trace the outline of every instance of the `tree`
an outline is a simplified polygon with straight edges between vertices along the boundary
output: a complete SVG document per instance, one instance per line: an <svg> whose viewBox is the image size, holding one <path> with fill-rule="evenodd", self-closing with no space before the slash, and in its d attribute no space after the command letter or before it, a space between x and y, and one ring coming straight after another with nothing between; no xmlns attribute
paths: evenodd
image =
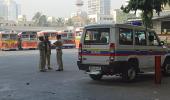
<svg viewBox="0 0 170 100"><path fill-rule="evenodd" d="M75 25L74 24L73 20L72 20L70 17L66 23L66 25L71 26Z"/></svg>
<svg viewBox="0 0 170 100"><path fill-rule="evenodd" d="M148 27L152 27L152 23L153 13L155 10L158 15L159 15L162 10L163 10L163 6L167 4L169 4L170 6L170 0L130 0L127 6L124 7L123 5L121 8L125 13L129 13L131 11L135 11L135 14L137 10L143 11L142 12L141 17L144 25L146 28L147 29Z"/></svg>
<svg viewBox="0 0 170 100"><path fill-rule="evenodd" d="M64 19L62 18L57 18L56 20L57 26L62 27L64 26Z"/></svg>
<svg viewBox="0 0 170 100"><path fill-rule="evenodd" d="M32 19L34 23L34 24L38 25L39 24L39 20L42 15L40 12L37 12L33 17Z"/></svg>
<svg viewBox="0 0 170 100"><path fill-rule="evenodd" d="M35 25L42 26L48 26L47 23L48 25L47 20L47 16L45 15L43 15L39 12L37 12L32 19Z"/></svg>
<svg viewBox="0 0 170 100"><path fill-rule="evenodd" d="M42 15L39 19L39 23L37 23L41 26L47 26L47 19L46 15Z"/></svg>

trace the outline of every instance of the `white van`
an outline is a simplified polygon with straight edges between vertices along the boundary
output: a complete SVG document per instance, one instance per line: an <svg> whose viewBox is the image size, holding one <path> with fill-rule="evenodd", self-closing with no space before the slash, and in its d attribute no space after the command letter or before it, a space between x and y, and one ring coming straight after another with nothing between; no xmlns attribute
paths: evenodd
<svg viewBox="0 0 170 100"><path fill-rule="evenodd" d="M162 70L164 74L170 74L170 53L167 48L163 45L164 43L160 41L158 37L154 31L148 29L147 32L144 27L135 26L124 24L101 24L99 25L90 25L85 27L84 30L79 47L79 51L77 64L80 70L82 70L86 71L93 80L97 80L101 79L103 75L118 75L122 76L123 80L127 81L131 81L135 79L137 73L139 73L149 71L154 71L155 61L155 56L161 55L161 60Z"/></svg>

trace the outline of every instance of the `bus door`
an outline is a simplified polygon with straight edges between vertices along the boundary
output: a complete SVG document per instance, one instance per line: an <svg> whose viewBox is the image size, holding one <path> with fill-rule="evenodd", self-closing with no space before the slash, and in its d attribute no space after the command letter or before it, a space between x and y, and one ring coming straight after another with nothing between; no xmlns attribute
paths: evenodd
<svg viewBox="0 0 170 100"><path fill-rule="evenodd" d="M17 34L10 34L9 33L10 37L9 41L8 41L11 49L17 49L18 47L17 43L18 45L17 40Z"/></svg>

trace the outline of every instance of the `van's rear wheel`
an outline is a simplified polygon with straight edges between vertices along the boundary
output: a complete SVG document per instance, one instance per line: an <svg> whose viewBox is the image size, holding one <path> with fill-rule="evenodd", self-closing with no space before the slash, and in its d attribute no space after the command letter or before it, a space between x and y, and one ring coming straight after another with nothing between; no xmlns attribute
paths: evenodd
<svg viewBox="0 0 170 100"><path fill-rule="evenodd" d="M128 82L134 81L136 77L136 73L137 75L135 67L131 66L131 64L129 64L129 67L125 70L122 72L122 77L123 81Z"/></svg>
<svg viewBox="0 0 170 100"><path fill-rule="evenodd" d="M165 62L163 66L163 75L168 76L170 76L170 58L167 58L166 60L165 58Z"/></svg>
<svg viewBox="0 0 170 100"><path fill-rule="evenodd" d="M96 75L92 74L89 74L90 78L94 80L101 80L101 79L103 75L101 74Z"/></svg>

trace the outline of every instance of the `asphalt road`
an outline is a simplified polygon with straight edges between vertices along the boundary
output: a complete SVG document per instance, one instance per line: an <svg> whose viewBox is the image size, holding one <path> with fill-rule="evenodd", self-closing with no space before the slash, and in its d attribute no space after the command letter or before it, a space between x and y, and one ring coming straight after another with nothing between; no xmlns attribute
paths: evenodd
<svg viewBox="0 0 170 100"><path fill-rule="evenodd" d="M38 71L39 52L37 50L25 51L0 51L0 100L170 100L170 77L163 78L161 85L155 85L153 79L153 75L151 74L143 75L138 77L136 82L132 83L123 83L120 78L115 76L113 77L105 77L100 81L94 81L89 78L83 71L79 71L76 64L77 56L77 49L65 49L63 57L64 63L64 72L57 72L54 70L43 73ZM57 69L56 63L55 52L53 49L52 53L51 62L53 69Z"/></svg>

